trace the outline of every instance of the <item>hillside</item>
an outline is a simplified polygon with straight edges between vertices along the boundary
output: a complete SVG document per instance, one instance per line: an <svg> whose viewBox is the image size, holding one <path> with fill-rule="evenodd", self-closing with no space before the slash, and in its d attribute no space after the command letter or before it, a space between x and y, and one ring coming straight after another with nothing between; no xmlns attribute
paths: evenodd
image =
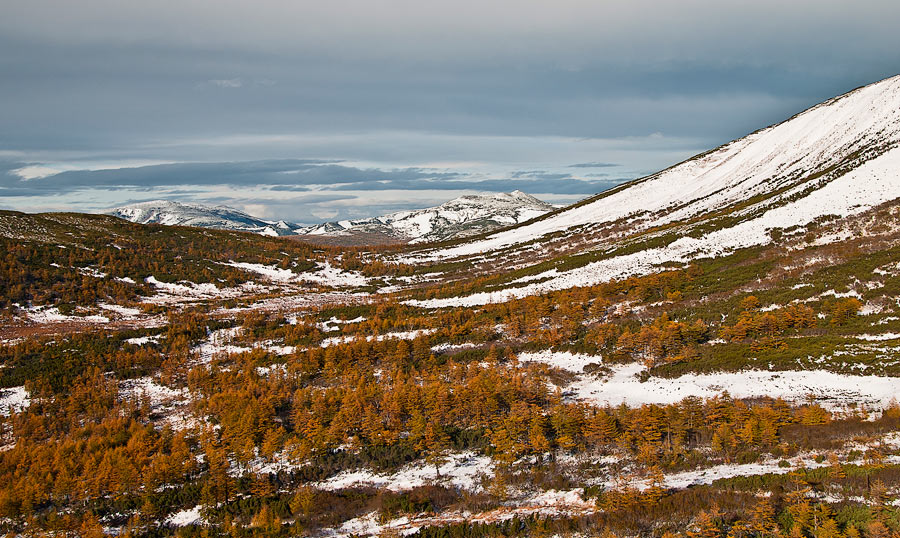
<svg viewBox="0 0 900 538"><path fill-rule="evenodd" d="M188 227L132 224L110 216L0 212L0 317L0 530L11 533L156 536L569 536L882 538L900 532L900 170L900 76L834 98L799 115L652 175L512 227L439 244L360 248L323 247L288 238ZM398 229L424 231L445 213L397 216Z"/></svg>
<svg viewBox="0 0 900 538"><path fill-rule="evenodd" d="M420 251L402 256L404 262L424 263L475 256L481 265L478 270L495 272L502 266L547 268L533 263L535 259L548 260L564 254L579 253L578 261L564 260L565 271L551 264L548 271L533 270L526 278L533 283L504 292L459 299L467 305L514 296L518 297L653 272L665 266L683 264L769 243L784 233L796 236L819 220L857 215L896 198L900 185L900 77L893 77L822 103L778 125L761 130L651 176L621 186L529 224L450 247Z"/></svg>

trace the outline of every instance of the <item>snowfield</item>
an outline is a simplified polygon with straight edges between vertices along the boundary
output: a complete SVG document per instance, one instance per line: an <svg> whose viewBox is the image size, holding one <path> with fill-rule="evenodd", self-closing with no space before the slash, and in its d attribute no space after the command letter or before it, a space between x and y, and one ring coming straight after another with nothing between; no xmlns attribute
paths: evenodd
<svg viewBox="0 0 900 538"><path fill-rule="evenodd" d="M583 366L592 363L602 363L602 358L595 356L546 351L520 354L518 358L521 362L541 362L578 374L576 381L564 388L567 397L601 406L625 403L631 407L646 404L671 404L690 396L705 398L715 397L726 391L734 398L774 397L796 402L803 402L811 399L828 409L840 411L855 405L866 408L881 409L900 397L900 381L896 378L839 374L818 370L794 371L775 371L753 370L707 374L688 374L672 379L652 377L641 383L639 376L646 368L642 364L608 365L612 373L607 377L597 377L582 373Z"/></svg>

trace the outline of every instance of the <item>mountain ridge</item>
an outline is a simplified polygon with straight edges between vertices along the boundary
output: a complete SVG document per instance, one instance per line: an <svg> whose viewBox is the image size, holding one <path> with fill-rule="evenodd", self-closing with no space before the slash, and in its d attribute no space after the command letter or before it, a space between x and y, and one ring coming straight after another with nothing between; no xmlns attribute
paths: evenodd
<svg viewBox="0 0 900 538"><path fill-rule="evenodd" d="M516 189L508 193L489 193L460 196L434 207L412 210L405 210L370 218L330 222L296 230L299 235L335 237L359 234L376 234L402 242L418 243L439 241L455 238L462 238L525 222L553 210L554 206Z"/></svg>

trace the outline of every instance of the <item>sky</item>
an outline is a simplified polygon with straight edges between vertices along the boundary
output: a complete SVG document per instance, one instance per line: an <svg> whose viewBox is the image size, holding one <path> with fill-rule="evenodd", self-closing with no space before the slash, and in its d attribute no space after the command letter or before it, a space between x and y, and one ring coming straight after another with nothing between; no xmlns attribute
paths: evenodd
<svg viewBox="0 0 900 538"><path fill-rule="evenodd" d="M893 0L741 1L547 0L255 0L0 0L0 208L28 211L101 211L131 202L161 199L228 205L261 217L304 223L369 216L437 204L466 193L522 190L553 203L568 203L657 170L781 120L834 95L900 73L900 3Z"/></svg>

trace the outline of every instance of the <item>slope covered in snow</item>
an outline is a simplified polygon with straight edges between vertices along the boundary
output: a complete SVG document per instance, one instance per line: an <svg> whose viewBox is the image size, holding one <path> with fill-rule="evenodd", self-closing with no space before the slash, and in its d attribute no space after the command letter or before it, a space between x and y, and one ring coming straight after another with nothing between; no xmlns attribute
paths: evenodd
<svg viewBox="0 0 900 538"><path fill-rule="evenodd" d="M113 209L108 213L135 223L190 226L240 231L247 231L271 236L292 234L291 227L283 221L275 222L260 219L235 209L223 206L209 206L198 204L187 204L179 202L163 200L157 200L128 205Z"/></svg>
<svg viewBox="0 0 900 538"><path fill-rule="evenodd" d="M525 222L553 210L553 206L521 191L515 191L508 193L485 194L462 196L435 207L417 210L403 211L369 219L347 220L298 229L296 233L323 237L348 236L376 236L401 242L409 241L414 243L436 241L470 236Z"/></svg>
<svg viewBox="0 0 900 538"><path fill-rule="evenodd" d="M764 129L651 176L625 185L598 196L595 200L522 227L498 233L484 240L434 252L433 257L448 258L474 254L533 240L550 233L585 225L596 226L626 218L631 226L644 229L719 211L757 196L773 196L785 187L801 185L814 186L820 181L829 181L864 162L897 146L900 141L900 76L896 76L822 103L780 124Z"/></svg>
<svg viewBox="0 0 900 538"><path fill-rule="evenodd" d="M518 258L526 266L555 244L582 244L585 249L611 253L594 257L599 260L564 272L555 269L528 277L535 282L523 287L459 299L452 304L480 304L650 272L667 263L684 263L693 259L723 255L740 248L769 243L774 231L805 226L825 216L847 217L900 197L900 76L875 83L822 103L778 125L769 127L648 177L627 184L545 218L474 241L445 248L420 251L405 257L404 261L424 262L474 256L489 260ZM630 253L616 256L614 251L628 242ZM442 301L431 306L446 306Z"/></svg>

